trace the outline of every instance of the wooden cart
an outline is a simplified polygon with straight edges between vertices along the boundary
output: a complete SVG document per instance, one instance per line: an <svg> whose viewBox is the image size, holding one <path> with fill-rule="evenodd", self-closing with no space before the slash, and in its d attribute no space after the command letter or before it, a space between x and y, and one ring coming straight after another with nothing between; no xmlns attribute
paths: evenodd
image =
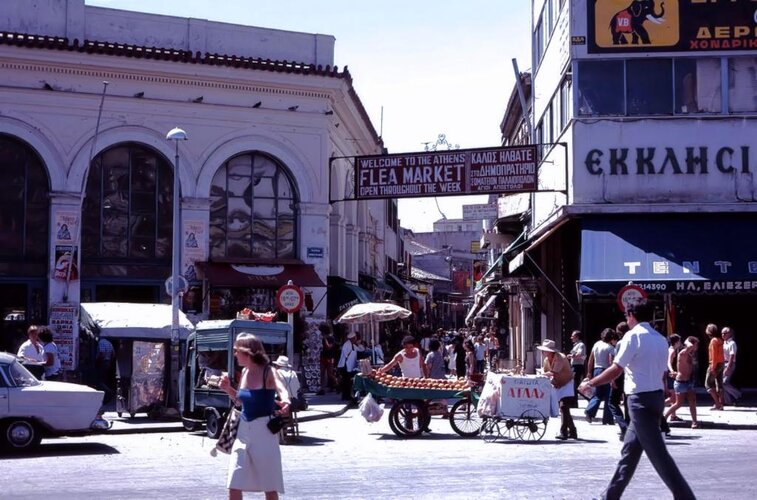
<svg viewBox="0 0 757 500"><path fill-rule="evenodd" d="M354 383L354 390L371 393L374 397L387 398L395 400L388 417L391 430L399 437L411 438L420 436L428 426L433 415L448 419L453 430L462 437L476 437L481 429L482 421L476 410L478 395L470 389L460 391L454 390L399 388L394 388L383 385L374 380L357 374ZM445 400L454 399L454 403L449 408Z"/></svg>

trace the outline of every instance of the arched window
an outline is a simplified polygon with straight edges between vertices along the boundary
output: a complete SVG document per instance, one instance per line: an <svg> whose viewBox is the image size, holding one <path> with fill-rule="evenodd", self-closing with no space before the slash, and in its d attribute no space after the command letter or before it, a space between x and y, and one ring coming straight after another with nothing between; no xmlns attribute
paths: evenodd
<svg viewBox="0 0 757 500"><path fill-rule="evenodd" d="M98 155L93 161L87 181L86 196L83 211L83 231L82 244L83 258L91 262L112 263L131 261L164 261L170 264L172 240L172 228L173 170L167 160L150 148L134 143L127 143L110 148Z"/></svg>
<svg viewBox="0 0 757 500"><path fill-rule="evenodd" d="M294 208L296 201L294 184L285 169L274 159L262 153L256 152L238 155L223 164L214 177L211 188L210 237L210 258L220 259L231 258L248 258L271 259L296 257Z"/></svg>
<svg viewBox="0 0 757 500"><path fill-rule="evenodd" d="M35 274L46 275L47 269L49 218L49 181L45 168L36 153L27 145L19 140L7 135L0 134L0 259L7 261L17 260L27 264L34 264ZM9 268L6 276L20 273L30 274L18 268Z"/></svg>

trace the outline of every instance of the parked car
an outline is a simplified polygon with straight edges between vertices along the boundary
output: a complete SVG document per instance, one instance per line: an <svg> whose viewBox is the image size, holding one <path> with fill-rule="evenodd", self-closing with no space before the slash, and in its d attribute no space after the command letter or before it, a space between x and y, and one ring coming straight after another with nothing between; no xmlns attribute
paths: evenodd
<svg viewBox="0 0 757 500"><path fill-rule="evenodd" d="M53 381L41 381L34 377L12 354L0 353L0 447L12 451L18 451L32 448L39 444L43 437L67 435L78 435L108 429L108 423L98 416L103 400L104 393L83 385Z"/></svg>

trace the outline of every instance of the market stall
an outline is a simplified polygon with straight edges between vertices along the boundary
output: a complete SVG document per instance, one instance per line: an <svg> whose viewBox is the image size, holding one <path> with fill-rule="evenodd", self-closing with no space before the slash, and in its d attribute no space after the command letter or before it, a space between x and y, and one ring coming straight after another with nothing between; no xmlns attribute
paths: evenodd
<svg viewBox="0 0 757 500"><path fill-rule="evenodd" d="M172 380L178 377L178 373L172 374L170 370L170 351L172 320L172 306L163 304L104 303L81 303L80 327L98 339L106 339L113 344L115 350L116 370L116 411L120 417L125 412L132 417L137 413L157 411L168 406L167 395ZM179 310L179 340L182 344L194 329L193 325L183 313Z"/></svg>
<svg viewBox="0 0 757 500"><path fill-rule="evenodd" d="M493 442L500 438L509 439L518 439L526 441L538 441L543 437L550 416L557 416L559 412L557 401L549 378L541 375L523 375L512 372L500 373L488 372L478 407L478 414L483 419L480 436L487 442Z"/></svg>
<svg viewBox="0 0 757 500"><path fill-rule="evenodd" d="M476 411L477 396L465 381L450 379L414 379L382 374L374 370L368 374L355 376L354 390L366 392L377 398L389 398L395 400L388 417L391 430L399 437L419 437L428 426L431 416L438 415L448 419L453 430L460 436L471 437L478 434L482 422ZM446 400L455 400L451 408L447 409Z"/></svg>

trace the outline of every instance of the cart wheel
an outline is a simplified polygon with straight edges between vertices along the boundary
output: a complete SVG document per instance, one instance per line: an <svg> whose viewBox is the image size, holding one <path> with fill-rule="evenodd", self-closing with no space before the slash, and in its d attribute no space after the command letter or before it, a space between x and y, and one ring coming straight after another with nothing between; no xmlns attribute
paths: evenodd
<svg viewBox="0 0 757 500"><path fill-rule="evenodd" d="M509 418L501 422L500 427L500 434L503 438L512 440L519 438L519 428L515 419Z"/></svg>
<svg viewBox="0 0 757 500"><path fill-rule="evenodd" d="M546 430L548 420L539 410L529 409L522 414L518 421L518 430L520 439L526 441L539 441L543 436Z"/></svg>
<svg viewBox="0 0 757 500"><path fill-rule="evenodd" d="M481 426L480 435L484 441L488 443L495 442L500 436L500 431L499 422L497 418L491 417L484 418Z"/></svg>
<svg viewBox="0 0 757 500"><path fill-rule="evenodd" d="M430 422L430 418L426 410L425 403L419 400L402 400L394 404L389 414L390 426L395 434L401 437L416 437L422 434L424 430Z"/></svg>
<svg viewBox="0 0 757 500"><path fill-rule="evenodd" d="M478 415L475 404L465 399L456 402L452 407L450 413L450 422L451 426L456 433L463 437L472 437L477 435L480 431L482 423L482 418Z"/></svg>

